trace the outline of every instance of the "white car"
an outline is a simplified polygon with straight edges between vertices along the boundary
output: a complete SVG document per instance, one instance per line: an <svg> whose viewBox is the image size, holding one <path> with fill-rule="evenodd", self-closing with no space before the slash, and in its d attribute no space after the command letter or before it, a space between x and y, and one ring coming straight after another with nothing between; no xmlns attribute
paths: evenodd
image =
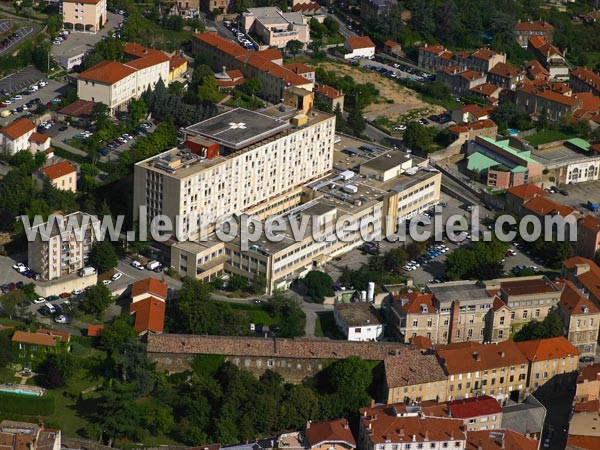
<svg viewBox="0 0 600 450"><path fill-rule="evenodd" d="M25 268L25 264L23 263L17 262L19 263L17 263L12 266L14 268L12 269L19 270L21 268Z"/></svg>
<svg viewBox="0 0 600 450"><path fill-rule="evenodd" d="M47 300L43 297L39 297L34 300L35 305L36 304L39 304L47 302L45 301Z"/></svg>
<svg viewBox="0 0 600 450"><path fill-rule="evenodd" d="M76 296L79 295L83 294L83 291L79 289L75 289L72 291L72 295Z"/></svg>
<svg viewBox="0 0 600 450"><path fill-rule="evenodd" d="M44 87L48 85L48 82L46 81L40 81L38 84L39 87Z"/></svg>
<svg viewBox="0 0 600 450"><path fill-rule="evenodd" d="M13 97L17 100L22 100L23 97L19 94L18 94Z"/></svg>
<svg viewBox="0 0 600 450"><path fill-rule="evenodd" d="M113 282L110 280L103 280L102 283L106 286L110 285Z"/></svg>
<svg viewBox="0 0 600 450"><path fill-rule="evenodd" d="M139 270L144 270L144 268L142 264L140 262L136 261L132 261L131 266L138 269Z"/></svg>
<svg viewBox="0 0 600 450"><path fill-rule="evenodd" d="M112 281L116 281L120 279L123 275L122 273L118 272L114 274L111 278Z"/></svg>
<svg viewBox="0 0 600 450"><path fill-rule="evenodd" d="M54 319L56 323L62 324L66 324L68 323L68 319L63 315L59 315Z"/></svg>

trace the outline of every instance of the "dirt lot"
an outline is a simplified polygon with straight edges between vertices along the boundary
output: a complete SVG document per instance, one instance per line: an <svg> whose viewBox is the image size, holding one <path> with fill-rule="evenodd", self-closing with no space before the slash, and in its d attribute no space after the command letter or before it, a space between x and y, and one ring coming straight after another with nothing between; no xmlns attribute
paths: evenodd
<svg viewBox="0 0 600 450"><path fill-rule="evenodd" d="M319 66L331 71L339 72L342 66L344 75L350 75L358 83L362 84L370 82L379 90L380 95L376 103L370 105L364 109L364 113L365 117L371 120L384 116L393 122L397 121L399 117L415 110L422 110L422 115L426 115L443 112L445 108L435 105L431 105L420 100L415 92L407 88L400 86L393 80L384 77L376 72L366 71L354 66L336 64L329 62L322 62ZM390 99L394 103L387 103Z"/></svg>

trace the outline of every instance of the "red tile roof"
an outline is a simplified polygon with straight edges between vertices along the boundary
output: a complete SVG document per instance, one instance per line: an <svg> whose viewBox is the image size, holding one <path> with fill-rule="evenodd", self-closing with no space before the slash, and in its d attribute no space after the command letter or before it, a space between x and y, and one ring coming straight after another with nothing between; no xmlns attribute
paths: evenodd
<svg viewBox="0 0 600 450"><path fill-rule="evenodd" d="M144 57L136 59L127 63L127 66L131 67L137 70L148 68L159 64L169 62L170 60L166 54L162 52L157 52L148 55Z"/></svg>
<svg viewBox="0 0 600 450"><path fill-rule="evenodd" d="M507 78L511 78L519 76L522 72L521 70L514 67L505 63L499 62L488 72L501 77Z"/></svg>
<svg viewBox="0 0 600 450"><path fill-rule="evenodd" d="M596 399L597 400L593 400L577 403L575 403L573 410L575 413L584 412L596 412L596 413L600 412L600 400Z"/></svg>
<svg viewBox="0 0 600 450"><path fill-rule="evenodd" d="M527 359L512 340L508 340L489 345L470 342L466 345L448 349L446 345L443 350L437 350L437 354L441 359L448 374L459 374L491 369L528 363Z"/></svg>
<svg viewBox="0 0 600 450"><path fill-rule="evenodd" d="M467 441L466 450L538 450L539 446L539 441L533 439L511 430L502 429L492 430L469 431L467 434Z"/></svg>
<svg viewBox="0 0 600 450"><path fill-rule="evenodd" d="M486 96L490 96L496 94L499 89L501 89L500 87L494 84L490 83L485 83L474 87L470 89L473 92L481 94Z"/></svg>
<svg viewBox="0 0 600 450"><path fill-rule="evenodd" d="M600 270L592 260L579 256L575 256L573 257L568 259L564 261L563 262L563 266L568 269L573 269L578 265L584 264L589 265L591 270L591 266L595 266L596 270L598 270L600 275Z"/></svg>
<svg viewBox="0 0 600 450"><path fill-rule="evenodd" d="M456 74L463 78L469 81L471 81L482 78L485 78L485 75L474 70L469 69Z"/></svg>
<svg viewBox="0 0 600 450"><path fill-rule="evenodd" d="M543 197L548 195L548 192L534 184L522 184L524 185L515 186L508 189L507 192L525 201L538 196L542 196Z"/></svg>
<svg viewBox="0 0 600 450"><path fill-rule="evenodd" d="M167 284L153 277L149 277L144 279L133 282L131 296L134 297L145 294L152 295L160 298L164 300L167 296L168 286Z"/></svg>
<svg viewBox="0 0 600 450"><path fill-rule="evenodd" d="M313 2L309 2L311 3L302 3L296 4L292 7L292 11L296 12L301 11L315 11L320 9L321 5L319 3Z"/></svg>
<svg viewBox="0 0 600 450"><path fill-rule="evenodd" d="M30 135L29 140L30 142L43 143L47 141L52 138L50 136L45 134L35 132Z"/></svg>
<svg viewBox="0 0 600 450"><path fill-rule="evenodd" d="M478 120L481 120L489 116L489 112L483 108L475 104L471 104L463 106L460 110L463 111L461 112L467 113L475 117L477 121Z"/></svg>
<svg viewBox="0 0 600 450"><path fill-rule="evenodd" d="M15 331L12 338L12 342L25 343L35 345L41 345L51 347L56 347L56 340L51 336L47 334L26 332L22 331Z"/></svg>
<svg viewBox="0 0 600 450"><path fill-rule="evenodd" d="M515 27L515 31L550 31L555 28L549 23L545 21L541 20L537 20L535 21L526 21L518 22Z"/></svg>
<svg viewBox="0 0 600 450"><path fill-rule="evenodd" d="M507 307L507 305L501 298L496 295L494 297L492 309L494 312L498 311L504 307Z"/></svg>
<svg viewBox="0 0 600 450"><path fill-rule="evenodd" d="M272 47L270 48L256 52L255 53L263 58L268 60L270 61L282 59L283 57L280 50L277 48Z"/></svg>
<svg viewBox="0 0 600 450"><path fill-rule="evenodd" d="M498 414L502 413L502 409L497 400L493 397L485 395L481 396L447 402L447 405L453 418L457 418L464 419L482 416Z"/></svg>
<svg viewBox="0 0 600 450"><path fill-rule="evenodd" d="M35 124L29 119L25 118L21 118L14 121L6 126L0 130L0 132L12 140L16 139L35 129Z"/></svg>
<svg viewBox="0 0 600 450"><path fill-rule="evenodd" d="M448 129L450 133L456 134L460 134L465 132L482 130L484 129L498 127L492 120L486 119L485 120L481 120L467 124L463 126L453 126Z"/></svg>
<svg viewBox="0 0 600 450"><path fill-rule="evenodd" d="M60 337L62 343L67 343L70 339L70 333L62 331L56 330L45 329L39 328L41 329L37 329L35 333L41 334L45 334L54 337Z"/></svg>
<svg viewBox="0 0 600 450"><path fill-rule="evenodd" d="M580 367L578 376L577 381L578 384L588 381L600 380L600 363L596 363L588 366Z"/></svg>
<svg viewBox="0 0 600 450"><path fill-rule="evenodd" d="M423 354L417 350L398 351L398 355L389 356L384 359L386 386L390 388L405 386L411 386L446 380L447 378L439 362L434 354Z"/></svg>
<svg viewBox="0 0 600 450"><path fill-rule="evenodd" d="M55 180L56 179L72 173L77 172L77 168L72 165L70 161L63 161L56 164L46 167L39 171L51 180Z"/></svg>
<svg viewBox="0 0 600 450"><path fill-rule="evenodd" d="M394 414L378 414L373 416L361 417L366 429L370 426L368 440L374 444L384 444L388 442L401 443L409 443L413 442L422 443L429 441L434 441L465 440L464 423L462 419L456 419L433 417L398 417Z"/></svg>
<svg viewBox="0 0 600 450"><path fill-rule="evenodd" d="M433 294L417 292L409 292L411 293L397 295L393 297L396 301L401 303L402 309L408 313L413 314L435 314L437 310L433 302Z"/></svg>
<svg viewBox="0 0 600 450"><path fill-rule="evenodd" d="M577 106L580 102L575 98L560 94L549 89L539 89L534 86L526 84L524 84L517 88L517 92L523 92L540 97L553 102L562 104L568 106Z"/></svg>
<svg viewBox="0 0 600 450"><path fill-rule="evenodd" d="M169 70L172 71L182 66L188 62L187 59L184 58L178 55L175 55L170 58L169 65Z"/></svg>
<svg viewBox="0 0 600 450"><path fill-rule="evenodd" d="M164 328L164 322L166 306L165 302L162 300L151 296L136 302L130 305L130 313L135 313L135 320L134 329L140 333L147 331L151 331L157 333L162 333Z"/></svg>
<svg viewBox="0 0 600 450"><path fill-rule="evenodd" d="M596 89L600 90L600 76L591 70L584 67L579 68L575 69L570 72L570 76L577 78L583 82Z"/></svg>
<svg viewBox="0 0 600 450"><path fill-rule="evenodd" d="M305 432L308 443L311 447L320 446L321 444L334 443L346 443L352 448L356 448L356 443L352 433L350 430L347 419L342 418L324 422L314 423L310 423L308 424Z"/></svg>
<svg viewBox="0 0 600 450"><path fill-rule="evenodd" d="M136 43L128 42L123 46L123 52L136 58L141 58L150 55L150 54L163 53L162 51L149 48L143 46Z"/></svg>
<svg viewBox="0 0 600 450"><path fill-rule="evenodd" d="M480 48L473 53L472 52L471 57L479 59L488 61L494 57L495 56L499 55L499 53L494 51L487 48Z"/></svg>
<svg viewBox="0 0 600 450"><path fill-rule="evenodd" d="M424 336L417 335L417 336L411 338L410 341L411 347L412 347L417 350L428 350L432 349L433 345L431 339Z"/></svg>
<svg viewBox="0 0 600 450"><path fill-rule="evenodd" d="M530 36L529 39L529 43L532 47L543 55L547 58L554 55L563 56L563 54L558 48L551 44L547 42L545 38L540 36Z"/></svg>
<svg viewBox="0 0 600 450"><path fill-rule="evenodd" d="M442 53L447 51L444 46L438 45L428 45L430 46L425 46L420 48L420 50L422 50L426 52L436 54L438 55Z"/></svg>
<svg viewBox="0 0 600 450"><path fill-rule="evenodd" d="M523 205L526 209L540 216L553 215L559 215L565 217L578 211L574 208L558 203L546 197L538 196L526 201Z"/></svg>
<svg viewBox="0 0 600 450"><path fill-rule="evenodd" d="M577 448L575 449L590 450L598 450L600 447L600 436L579 436L569 435L568 438L567 447L570 449Z"/></svg>
<svg viewBox="0 0 600 450"><path fill-rule="evenodd" d="M392 40L389 40L389 39L384 42L384 46L392 48L397 46L400 45L400 44Z"/></svg>
<svg viewBox="0 0 600 450"><path fill-rule="evenodd" d="M517 342L516 344L519 349L529 361L542 361L573 356L578 356L580 353L565 337L561 336L560 337Z"/></svg>
<svg viewBox="0 0 600 450"><path fill-rule="evenodd" d="M115 61L104 61L79 74L79 79L88 80L105 84L113 84L131 75L136 72L135 68L126 65Z"/></svg>
<svg viewBox="0 0 600 450"><path fill-rule="evenodd" d="M238 57L247 55L248 51L239 45L230 40L224 38L219 36L215 33L205 32L207 33L202 33L194 34L193 38L203 42L208 45L212 47L216 48L225 53L233 57Z"/></svg>
<svg viewBox="0 0 600 450"><path fill-rule="evenodd" d="M301 63L288 63L290 64L285 64L283 67L295 73L300 75L309 73L313 73L315 72L315 68L311 66Z"/></svg>
<svg viewBox="0 0 600 450"><path fill-rule="evenodd" d="M557 287L546 276L541 278L533 279L525 279L513 281L501 282L501 290L505 295L510 296L532 295L546 293L553 293L558 291Z"/></svg>
<svg viewBox="0 0 600 450"><path fill-rule="evenodd" d="M90 337L96 337L101 335L104 328L104 326L98 325L88 325L87 332L87 336Z"/></svg>
<svg viewBox="0 0 600 450"><path fill-rule="evenodd" d="M60 114L67 115L75 117L89 117L92 113L95 103L90 101L84 100L79 99L73 103L64 107L57 112Z"/></svg>
<svg viewBox="0 0 600 450"><path fill-rule="evenodd" d="M582 104L581 109L591 112L596 112L600 111L600 97L596 96L590 92L580 92L582 93L577 93L573 95L576 99L580 100Z"/></svg>
<svg viewBox="0 0 600 450"><path fill-rule="evenodd" d="M319 85L314 88L314 91L319 95L321 95L327 97L331 99L335 99L344 96L344 94L340 91L330 86L326 85Z"/></svg>
<svg viewBox="0 0 600 450"><path fill-rule="evenodd" d="M346 39L346 42L351 49L354 50L366 48L373 48L376 46L368 36L361 36L359 37L351 37Z"/></svg>
<svg viewBox="0 0 600 450"><path fill-rule="evenodd" d="M600 313L600 309L587 297L580 292L570 280L564 280L565 285L562 292L560 300L558 304L568 315L593 314Z"/></svg>
<svg viewBox="0 0 600 450"><path fill-rule="evenodd" d="M544 79L548 77L549 73L547 69L537 60L532 60L526 63L526 69L530 77L534 79Z"/></svg>

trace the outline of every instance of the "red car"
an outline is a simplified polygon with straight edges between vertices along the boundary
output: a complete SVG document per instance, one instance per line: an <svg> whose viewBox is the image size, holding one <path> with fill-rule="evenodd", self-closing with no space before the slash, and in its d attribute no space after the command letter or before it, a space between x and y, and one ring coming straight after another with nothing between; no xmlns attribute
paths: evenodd
<svg viewBox="0 0 600 450"><path fill-rule="evenodd" d="M68 298L72 295L71 294L67 292L64 292L59 295L60 298Z"/></svg>

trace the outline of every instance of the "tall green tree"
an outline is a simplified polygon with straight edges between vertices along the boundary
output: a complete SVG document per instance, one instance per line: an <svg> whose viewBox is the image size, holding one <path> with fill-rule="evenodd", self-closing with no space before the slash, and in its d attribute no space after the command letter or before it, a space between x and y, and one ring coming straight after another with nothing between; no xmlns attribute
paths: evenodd
<svg viewBox="0 0 600 450"><path fill-rule="evenodd" d="M116 267L118 263L118 257L115 249L111 242L107 240L99 241L94 244L90 253L89 260L101 272L106 272Z"/></svg>
<svg viewBox="0 0 600 450"><path fill-rule="evenodd" d="M292 55L295 61L295 59L296 55L301 51L304 45L301 41L294 39L287 42L285 49L287 53Z"/></svg>

